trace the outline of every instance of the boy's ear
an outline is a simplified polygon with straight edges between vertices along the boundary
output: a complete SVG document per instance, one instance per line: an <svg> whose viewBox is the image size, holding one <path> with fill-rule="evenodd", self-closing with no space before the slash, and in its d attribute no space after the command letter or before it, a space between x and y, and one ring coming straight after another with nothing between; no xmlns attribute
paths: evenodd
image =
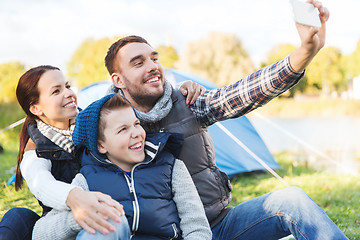
<svg viewBox="0 0 360 240"><path fill-rule="evenodd" d="M43 115L43 111L35 104L33 105L31 105L29 109L29 111L33 114L37 116L39 116Z"/></svg>
<svg viewBox="0 0 360 240"><path fill-rule="evenodd" d="M106 154L107 152L107 150L106 149L100 141L98 141L97 148L98 146L98 151L102 154Z"/></svg>
<svg viewBox="0 0 360 240"><path fill-rule="evenodd" d="M113 73L111 76L112 83L113 83L115 87L120 88L124 88L125 86L123 80L122 82L122 77L121 75L117 73Z"/></svg>

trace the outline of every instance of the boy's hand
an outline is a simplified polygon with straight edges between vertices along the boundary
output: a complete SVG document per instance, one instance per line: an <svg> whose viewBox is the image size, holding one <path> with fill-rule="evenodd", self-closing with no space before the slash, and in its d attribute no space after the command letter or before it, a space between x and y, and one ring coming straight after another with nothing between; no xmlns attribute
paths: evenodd
<svg viewBox="0 0 360 240"><path fill-rule="evenodd" d="M206 90L206 88L195 82L189 80L184 82L179 89L180 92L185 96L186 96L186 102L187 106L189 106L194 103L199 96L204 94Z"/></svg>
<svg viewBox="0 0 360 240"><path fill-rule="evenodd" d="M91 234L95 234L96 230L104 234L108 234L110 229L113 233L115 229L107 220L110 218L116 222L120 222L120 217L118 216L123 216L124 214L123 206L113 199L108 195L98 192L93 192L85 191L79 188L75 188L70 191L66 203L70 208L73 214L75 221L84 229Z"/></svg>

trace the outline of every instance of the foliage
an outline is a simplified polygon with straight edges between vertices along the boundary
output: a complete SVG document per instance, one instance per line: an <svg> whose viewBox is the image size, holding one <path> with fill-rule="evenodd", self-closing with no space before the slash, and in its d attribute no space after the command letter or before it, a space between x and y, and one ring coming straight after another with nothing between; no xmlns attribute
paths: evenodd
<svg viewBox="0 0 360 240"><path fill-rule="evenodd" d="M99 81L108 79L109 75L105 66L104 60L108 50L112 43L116 41L119 37L115 37L111 38L104 38L97 40L90 38L85 40L75 52L72 57L70 61L67 65L67 73L69 77L74 79L78 88L81 88L91 83Z"/></svg>
<svg viewBox="0 0 360 240"><path fill-rule="evenodd" d="M177 53L175 48L171 46L167 46L161 45L155 49L159 54L159 60L163 67L166 68L175 68L175 64L179 59L179 57Z"/></svg>
<svg viewBox="0 0 360 240"><path fill-rule="evenodd" d="M355 49L352 54L343 57L343 61L342 66L345 71L347 79L351 79L357 76L360 76L360 40L359 40Z"/></svg>
<svg viewBox="0 0 360 240"><path fill-rule="evenodd" d="M295 46L291 44L279 44L270 50L267 54L267 58L266 62L261 63L261 67L264 67L271 64L279 61L288 55L296 49L296 46Z"/></svg>
<svg viewBox="0 0 360 240"><path fill-rule="evenodd" d="M244 48L241 41L233 34L219 33L210 33L205 39L201 39L197 41L191 42L187 45L184 54L181 55L180 60L177 66L180 69L191 72L211 81L220 87L228 85L235 82L241 78L250 74L254 71L254 67L250 57Z"/></svg>
<svg viewBox="0 0 360 240"><path fill-rule="evenodd" d="M19 79L22 74L24 73L25 69L25 65L19 62L10 62L8 63L0 64L0 103L4 103L15 102L16 100L16 87Z"/></svg>
<svg viewBox="0 0 360 240"><path fill-rule="evenodd" d="M306 72L308 88L310 90L315 90L319 89L322 91L322 95L326 96L330 95L331 92L344 90L347 84L344 80L344 76L343 71L340 64L341 60L341 52L338 48L332 47L328 47L323 49L317 54L313 60L309 65Z"/></svg>

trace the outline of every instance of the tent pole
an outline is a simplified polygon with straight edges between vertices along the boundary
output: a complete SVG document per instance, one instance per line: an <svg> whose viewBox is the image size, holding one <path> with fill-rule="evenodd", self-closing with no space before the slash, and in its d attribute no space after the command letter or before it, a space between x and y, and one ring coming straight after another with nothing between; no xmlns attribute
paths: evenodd
<svg viewBox="0 0 360 240"><path fill-rule="evenodd" d="M282 183L286 186L289 187L291 186L280 176L272 169L260 158L252 151L242 142L236 137L226 128L221 124L222 123L217 122L214 124L217 126L226 134L232 139L241 147L248 153L258 162L269 172Z"/></svg>
<svg viewBox="0 0 360 240"><path fill-rule="evenodd" d="M0 134L1 133L5 131L15 127L21 124L25 121L25 118L24 118L20 120L19 120L16 122L12 124L7 127L4 128L0 130Z"/></svg>

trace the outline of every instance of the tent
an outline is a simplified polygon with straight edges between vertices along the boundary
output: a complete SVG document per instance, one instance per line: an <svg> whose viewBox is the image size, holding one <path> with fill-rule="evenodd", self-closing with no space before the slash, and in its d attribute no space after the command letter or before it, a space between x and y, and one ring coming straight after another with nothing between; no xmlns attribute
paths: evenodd
<svg viewBox="0 0 360 240"><path fill-rule="evenodd" d="M213 125L208 128L208 130L213 140L215 148L215 157L218 167L223 171L231 178L240 173L249 172L259 170L265 170L264 166L257 161L248 151L242 148L221 129L218 125ZM245 116L234 119L230 119L220 123L237 138L241 141L246 144L247 148L251 150L255 154L272 169L280 168L278 164L255 129L250 122ZM89 85L79 91L78 96L78 103L79 107L84 108L93 101L98 99L107 94L112 82L107 81L101 81ZM178 70L172 69L165 69L165 77L173 85L182 81L191 80L200 84L207 88L208 90L217 88L217 86L208 81L193 74Z"/></svg>

